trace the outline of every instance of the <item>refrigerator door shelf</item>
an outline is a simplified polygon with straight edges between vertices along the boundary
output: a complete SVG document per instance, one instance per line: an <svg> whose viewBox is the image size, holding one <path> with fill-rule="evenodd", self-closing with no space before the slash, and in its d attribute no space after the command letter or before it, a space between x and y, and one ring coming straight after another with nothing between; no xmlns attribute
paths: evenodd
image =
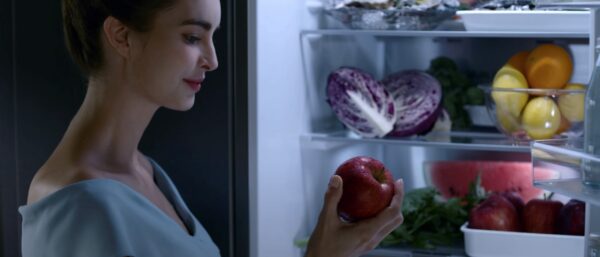
<svg viewBox="0 0 600 257"><path fill-rule="evenodd" d="M582 139L562 139L560 140L545 140L533 142L531 150L532 164L533 172L552 170L556 173L552 179L538 180L533 181L535 186L554 192L600 206L600 189L596 189L584 186L581 179L581 171L584 164L600 162L600 157L585 153L581 150L583 145Z"/></svg>

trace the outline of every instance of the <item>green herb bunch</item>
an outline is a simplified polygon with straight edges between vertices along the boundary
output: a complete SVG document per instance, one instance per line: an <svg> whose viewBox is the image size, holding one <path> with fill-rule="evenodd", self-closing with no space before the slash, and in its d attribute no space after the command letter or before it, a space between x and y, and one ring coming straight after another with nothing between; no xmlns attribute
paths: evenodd
<svg viewBox="0 0 600 257"><path fill-rule="evenodd" d="M453 130L462 130L470 128L471 122L469 115L463 108L466 105L484 105L484 92L479 88L475 84L469 77L460 71L456 63L451 59L447 57L439 57L434 59L430 62L430 66L427 71L431 75L435 77L440 82L442 89L442 102L443 108L447 111L450 116Z"/></svg>
<svg viewBox="0 0 600 257"><path fill-rule="evenodd" d="M403 206L404 223L384 239L381 244L382 246L403 245L407 245L418 248L432 249L438 246L451 246L460 243L463 239L463 235L459 228L468 220L468 214L471 209L485 198L486 193L480 186L480 177L471 183L469 192L465 197L459 198L450 198L446 202L435 188L423 188L410 191L406 193Z"/></svg>

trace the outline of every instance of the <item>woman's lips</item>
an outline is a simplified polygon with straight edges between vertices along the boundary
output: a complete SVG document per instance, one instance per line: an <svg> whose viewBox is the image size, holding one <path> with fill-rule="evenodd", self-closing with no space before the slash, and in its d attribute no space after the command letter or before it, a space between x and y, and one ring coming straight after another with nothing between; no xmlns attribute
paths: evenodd
<svg viewBox="0 0 600 257"><path fill-rule="evenodd" d="M201 83L202 81L200 80L184 79L184 81L194 92L198 92L199 91L201 87Z"/></svg>

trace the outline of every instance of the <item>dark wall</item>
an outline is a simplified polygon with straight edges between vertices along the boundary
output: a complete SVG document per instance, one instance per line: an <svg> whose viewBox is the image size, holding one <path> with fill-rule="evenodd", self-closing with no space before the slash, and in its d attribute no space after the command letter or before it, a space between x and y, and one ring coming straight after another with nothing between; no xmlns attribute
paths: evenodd
<svg viewBox="0 0 600 257"><path fill-rule="evenodd" d="M18 256L20 234L16 207L25 203L28 185L33 175L52 152L83 99L85 92L85 82L69 58L65 48L61 26L60 1L35 0L27 1L2 1L0 6L0 123L2 189L0 193L2 200L3 236L4 256ZM222 2L223 17L220 30L215 34L215 43L220 63L219 69L208 74L194 106L189 112L178 112L161 109L157 113L146 132L140 145L142 152L154 158L171 176L191 210L205 227L219 247L223 256L233 256L234 238L247 240L247 236L234 237L234 212L240 217L248 216L235 210L234 184L245 185L245 181L234 181L245 176L235 176L233 170L236 156L245 156L245 151L234 151L235 140L246 140L234 135L235 130L240 136L245 134L232 126L234 118L244 120L244 114L234 114L234 59L232 45L228 43L232 33L230 0ZM237 167L237 172L244 175L248 167ZM243 219L235 225L241 228L248 226ZM245 256L247 253L240 252L234 256Z"/></svg>
<svg viewBox="0 0 600 257"><path fill-rule="evenodd" d="M15 248L6 240L16 236L12 232L17 231L17 226L16 222L17 216L14 207L16 203L15 191L16 177L15 143L14 136L14 101L13 94L14 90L13 75L13 52L12 31L13 33L12 12L12 1L0 1L0 233L0 255L5 256L12 256L5 254Z"/></svg>
<svg viewBox="0 0 600 257"><path fill-rule="evenodd" d="M15 112L16 120L18 184L19 188L18 195L19 204L25 204L27 196L27 189L34 174L49 156L65 131L71 118L75 113L84 96L85 90L84 82L77 69L72 63L64 46L61 27L60 1L48 1L36 0L34 1L14 1L15 9L15 29L14 38L16 99ZM37 8L30 8L33 4Z"/></svg>

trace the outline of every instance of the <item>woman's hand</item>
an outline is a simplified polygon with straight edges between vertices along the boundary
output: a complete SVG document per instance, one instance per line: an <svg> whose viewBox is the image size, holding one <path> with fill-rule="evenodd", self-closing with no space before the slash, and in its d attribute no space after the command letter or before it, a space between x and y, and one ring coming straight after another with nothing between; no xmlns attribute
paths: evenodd
<svg viewBox="0 0 600 257"><path fill-rule="evenodd" d="M379 243L383 239L403 222L403 218L401 210L404 193L403 188L403 182L401 179L395 182L395 194L389 206L376 216L372 218L354 223L345 223L339 217L337 207L342 195L343 189L343 182L340 176L334 175L330 181L328 190L325 195L324 204L323 208L320 214L318 223L310 238L307 248L307 252L305 257L357 257L375 248Z"/></svg>

